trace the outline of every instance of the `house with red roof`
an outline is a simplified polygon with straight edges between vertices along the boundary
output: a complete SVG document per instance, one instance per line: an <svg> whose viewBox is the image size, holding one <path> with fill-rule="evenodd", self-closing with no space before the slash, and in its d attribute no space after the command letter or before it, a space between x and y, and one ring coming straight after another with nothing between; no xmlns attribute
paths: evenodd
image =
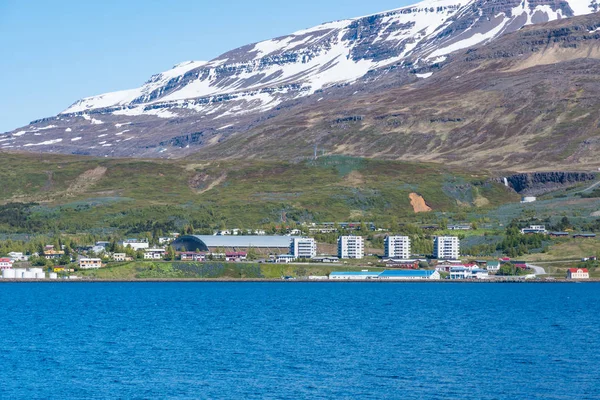
<svg viewBox="0 0 600 400"><path fill-rule="evenodd" d="M9 258L0 258L0 270L11 269L13 265L13 260Z"/></svg>
<svg viewBox="0 0 600 400"><path fill-rule="evenodd" d="M568 269L566 278L569 279L589 279L589 273L588 269L584 268L572 268Z"/></svg>

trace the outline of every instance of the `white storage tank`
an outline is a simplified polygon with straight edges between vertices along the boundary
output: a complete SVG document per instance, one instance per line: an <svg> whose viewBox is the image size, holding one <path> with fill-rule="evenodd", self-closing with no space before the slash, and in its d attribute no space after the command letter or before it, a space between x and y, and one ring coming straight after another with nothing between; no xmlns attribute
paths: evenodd
<svg viewBox="0 0 600 400"><path fill-rule="evenodd" d="M2 270L2 278L7 279L14 279L16 275L15 274L15 270L13 269L4 269L6 270Z"/></svg>
<svg viewBox="0 0 600 400"><path fill-rule="evenodd" d="M36 274L35 273L28 271L24 271L23 274L22 278L25 279L34 279L36 278Z"/></svg>
<svg viewBox="0 0 600 400"><path fill-rule="evenodd" d="M21 268L16 268L15 270L14 268L15 274L15 278L17 279L21 279L23 278L26 271L25 269Z"/></svg>
<svg viewBox="0 0 600 400"><path fill-rule="evenodd" d="M38 272L36 273L35 274L35 278L38 279L46 279L46 273L44 272Z"/></svg>
<svg viewBox="0 0 600 400"><path fill-rule="evenodd" d="M43 269L41 268L29 268L28 271L34 273L34 274L43 273Z"/></svg>
<svg viewBox="0 0 600 400"><path fill-rule="evenodd" d="M53 272L50 272L49 275L49 279L58 279L58 274Z"/></svg>

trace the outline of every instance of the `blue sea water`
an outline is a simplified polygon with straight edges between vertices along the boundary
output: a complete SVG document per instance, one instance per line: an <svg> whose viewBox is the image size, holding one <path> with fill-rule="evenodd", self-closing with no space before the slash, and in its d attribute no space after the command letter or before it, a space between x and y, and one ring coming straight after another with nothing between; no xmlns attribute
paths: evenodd
<svg viewBox="0 0 600 400"><path fill-rule="evenodd" d="M266 399L600 399L600 284L477 284L191 283L29 283L0 285L0 399L93 399L97 398Z"/></svg>

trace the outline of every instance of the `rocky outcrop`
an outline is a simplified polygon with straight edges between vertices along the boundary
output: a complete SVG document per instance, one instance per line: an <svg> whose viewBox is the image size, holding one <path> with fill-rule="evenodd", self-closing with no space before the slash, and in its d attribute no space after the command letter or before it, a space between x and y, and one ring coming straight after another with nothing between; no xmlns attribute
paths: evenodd
<svg viewBox="0 0 600 400"><path fill-rule="evenodd" d="M526 173L518 174L506 177L506 182L503 177L497 181L503 183L507 182L510 187L520 194L525 195L539 195L563 188L573 186L578 183L596 180L596 174L583 172L537 172L535 173Z"/></svg>

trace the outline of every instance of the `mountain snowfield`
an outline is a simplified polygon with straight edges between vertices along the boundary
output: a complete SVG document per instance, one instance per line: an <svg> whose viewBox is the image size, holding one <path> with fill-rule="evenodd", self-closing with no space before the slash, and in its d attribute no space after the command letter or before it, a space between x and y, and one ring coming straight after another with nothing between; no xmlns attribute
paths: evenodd
<svg viewBox="0 0 600 400"><path fill-rule="evenodd" d="M242 47L228 52L210 61L191 61L178 64L171 70L155 75L139 88L93 96L79 100L57 116L37 121L2 138L0 149L47 148L51 151L100 155L137 155L167 157L176 156L192 146L211 144L225 139L228 135L242 132L260 120L260 114L329 89L355 83L393 66L411 73L414 79L426 79L436 73L426 68L443 62L449 54L488 42L506 33L515 31L526 25L539 23L591 13L597 11L596 0L428 0L418 4L364 17L327 23L286 36ZM126 124L129 129L125 135L121 126Z"/></svg>

